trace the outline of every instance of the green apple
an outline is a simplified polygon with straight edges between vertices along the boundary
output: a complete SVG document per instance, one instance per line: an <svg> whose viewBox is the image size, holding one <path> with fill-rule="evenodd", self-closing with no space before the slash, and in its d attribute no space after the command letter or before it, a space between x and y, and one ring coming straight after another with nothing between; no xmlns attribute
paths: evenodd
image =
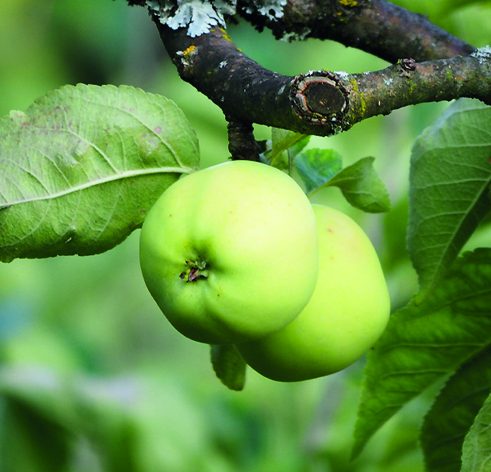
<svg viewBox="0 0 491 472"><path fill-rule="evenodd" d="M182 178L165 191L148 213L142 228L140 243L140 263L146 285L167 318L178 331L193 340L210 343L230 343L261 338L281 328L293 320L308 302L315 288L318 266L318 252L314 213L308 199L294 180L282 172L265 164L247 161L235 161L221 164L199 171Z"/></svg>
<svg viewBox="0 0 491 472"><path fill-rule="evenodd" d="M238 349L248 364L261 374L274 380L287 381L297 381L323 376L343 369L361 357L377 340L387 325L390 309L390 301L385 279L375 250L363 230L348 216L334 209L320 205L313 205L316 216L320 259L318 280L313 296L301 313L283 329L260 340L238 345Z"/></svg>

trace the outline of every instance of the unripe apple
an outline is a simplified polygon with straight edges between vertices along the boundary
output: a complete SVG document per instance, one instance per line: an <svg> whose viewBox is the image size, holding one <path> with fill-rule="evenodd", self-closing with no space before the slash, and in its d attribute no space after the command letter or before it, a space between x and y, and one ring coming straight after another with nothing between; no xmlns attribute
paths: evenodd
<svg viewBox="0 0 491 472"><path fill-rule="evenodd" d="M149 212L142 227L140 245L140 262L146 285L167 318L178 331L193 340L210 343L231 343L260 338L280 329L292 320L309 301L316 283L318 266L318 254L314 212L307 198L295 181L281 171L261 163L246 161L235 161L221 164L199 171L182 178L167 189Z"/></svg>
<svg viewBox="0 0 491 472"><path fill-rule="evenodd" d="M238 345L238 349L248 364L261 374L274 380L287 381L298 381L322 376L342 370L357 360L375 343L385 328L389 317L390 301L385 279L375 250L363 230L348 216L334 209L320 205L313 205L316 217L320 259L318 280L313 296L307 305L295 319L281 330L259 340Z"/></svg>

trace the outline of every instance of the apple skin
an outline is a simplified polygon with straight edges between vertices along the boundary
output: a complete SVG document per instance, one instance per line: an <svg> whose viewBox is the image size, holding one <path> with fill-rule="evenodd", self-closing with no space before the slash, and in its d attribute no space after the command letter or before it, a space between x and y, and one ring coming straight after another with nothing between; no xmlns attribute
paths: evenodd
<svg viewBox="0 0 491 472"><path fill-rule="evenodd" d="M150 210L143 224L140 241L140 264L147 287L167 318L176 329L193 340L209 343L232 343L259 338L278 330L294 319L308 302L315 288L318 266L318 254L314 212L306 196L294 180L279 170L264 164L248 161L232 161L204 169L184 177L169 187Z"/></svg>
<svg viewBox="0 0 491 472"><path fill-rule="evenodd" d="M347 215L326 206L314 204L313 208L316 215L320 258L318 281L312 298L300 314L283 329L260 340L237 345L239 351L248 364L258 372L268 378L280 381L298 381L324 376L346 368L364 354L377 340L385 329L390 314L390 300L384 276L375 250L363 230Z"/></svg>

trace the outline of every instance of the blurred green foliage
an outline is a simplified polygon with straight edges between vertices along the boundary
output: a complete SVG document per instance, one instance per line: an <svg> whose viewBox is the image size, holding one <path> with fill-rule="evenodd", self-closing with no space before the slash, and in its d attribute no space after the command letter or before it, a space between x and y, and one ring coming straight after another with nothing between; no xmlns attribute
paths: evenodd
<svg viewBox="0 0 491 472"><path fill-rule="evenodd" d="M429 405L425 398L417 399L386 425L354 463L349 460L363 362L328 378L291 384L275 383L249 370L245 391L237 393L226 390L214 376L209 361L209 347L185 339L170 327L147 292L138 266L138 231L114 250L98 256L16 261L0 265L0 472L89 471L181 472L195 471L250 471L417 472L424 469L416 438L420 424L417 419ZM203 167L227 159L226 125L220 110L192 87L181 81L166 55L156 31L143 9L126 7L126 1L77 0L2 0L0 7L0 113L26 108L35 98L68 82L130 84L171 97L184 111L199 135ZM372 118L333 138L312 138L308 147L334 148L348 165L365 156L376 156L375 166L389 188L394 209L382 216L367 215L348 206L336 188L316 193L315 199L347 211L365 227L380 253L395 307L403 305L416 289L416 279L405 250L405 228L407 217L407 180L411 145L418 133L436 118L446 104L426 104L393 112L392 116ZM357 72L385 67L383 60L333 42L308 41L301 43L276 42L268 32L258 33L242 23L229 31L240 48L260 63L280 73L291 74L319 68ZM491 2L406 2L477 46L489 41ZM255 127L258 139L269 139L270 131L263 126Z"/></svg>

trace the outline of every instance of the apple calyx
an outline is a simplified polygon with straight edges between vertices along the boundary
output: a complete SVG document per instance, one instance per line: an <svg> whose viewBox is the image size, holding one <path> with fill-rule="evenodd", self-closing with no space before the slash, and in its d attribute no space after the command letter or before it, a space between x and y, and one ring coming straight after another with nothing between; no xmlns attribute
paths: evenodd
<svg viewBox="0 0 491 472"><path fill-rule="evenodd" d="M191 282L195 282L200 279L204 279L208 278L208 270L206 270L207 262L203 260L193 261L185 260L186 268L183 272L181 272L179 276L183 281L184 279L187 283Z"/></svg>

